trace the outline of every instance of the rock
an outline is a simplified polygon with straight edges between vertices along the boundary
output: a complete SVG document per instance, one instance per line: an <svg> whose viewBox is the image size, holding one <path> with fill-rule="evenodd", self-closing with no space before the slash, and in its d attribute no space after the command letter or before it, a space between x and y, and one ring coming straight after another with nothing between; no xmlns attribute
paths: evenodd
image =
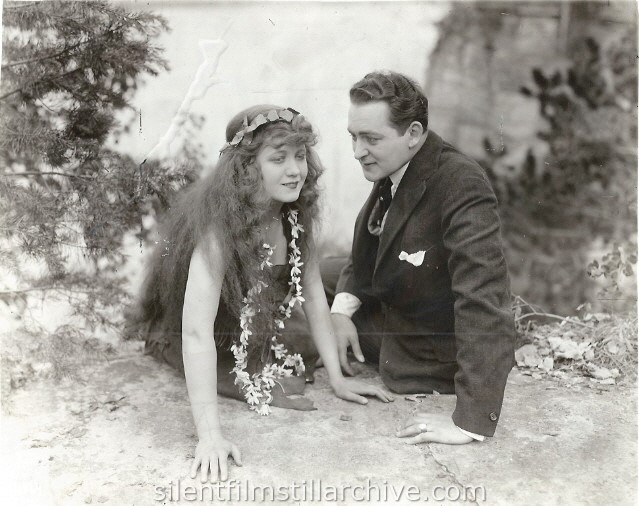
<svg viewBox="0 0 639 506"><path fill-rule="evenodd" d="M350 421L352 420L352 416L348 415L342 414L339 419L342 421Z"/></svg>
<svg viewBox="0 0 639 506"><path fill-rule="evenodd" d="M595 379L600 380L613 379L613 385L615 380L612 378L618 377L619 373L617 369L610 370L606 368L597 366L591 363L587 364L587 368L590 375Z"/></svg>
<svg viewBox="0 0 639 506"><path fill-rule="evenodd" d="M554 366L554 359L551 357L545 357L541 362L538 367L543 370L547 372L552 371Z"/></svg>
<svg viewBox="0 0 639 506"><path fill-rule="evenodd" d="M541 358L538 352L537 347L533 344L526 344L518 349L515 353L515 357L517 362L517 365L521 367L536 367L540 364Z"/></svg>
<svg viewBox="0 0 639 506"><path fill-rule="evenodd" d="M405 400L413 402L418 402L418 399L426 397L426 394L414 394L412 395L408 395L404 397Z"/></svg>
<svg viewBox="0 0 639 506"><path fill-rule="evenodd" d="M589 342L582 342L578 343L572 340L556 337L549 337L548 340L554 352L555 358L563 358L575 360L579 360L583 358L585 352L590 349L591 345Z"/></svg>

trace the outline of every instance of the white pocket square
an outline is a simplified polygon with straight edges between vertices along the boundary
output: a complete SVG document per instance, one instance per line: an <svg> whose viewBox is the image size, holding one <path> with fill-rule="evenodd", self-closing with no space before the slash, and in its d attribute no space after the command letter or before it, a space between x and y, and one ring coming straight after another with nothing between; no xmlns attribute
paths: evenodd
<svg viewBox="0 0 639 506"><path fill-rule="evenodd" d="M420 266L423 262L426 251L422 250L411 254L409 254L404 251L401 252L399 256L399 260L404 260L410 263L415 266Z"/></svg>

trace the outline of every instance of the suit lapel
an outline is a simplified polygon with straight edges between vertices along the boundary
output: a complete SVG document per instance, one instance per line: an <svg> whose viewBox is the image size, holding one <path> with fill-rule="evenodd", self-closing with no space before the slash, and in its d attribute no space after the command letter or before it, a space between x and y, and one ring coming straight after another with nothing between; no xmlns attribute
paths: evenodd
<svg viewBox="0 0 639 506"><path fill-rule="evenodd" d="M386 217L383 231L380 237L380 241L376 264L376 269L390 249L397 235L425 193L427 181L438 167L442 144L442 139L432 131L429 131L428 136L423 146L410 162L396 192ZM368 209L367 217L370 213L372 207ZM370 198L366 205L370 204Z"/></svg>

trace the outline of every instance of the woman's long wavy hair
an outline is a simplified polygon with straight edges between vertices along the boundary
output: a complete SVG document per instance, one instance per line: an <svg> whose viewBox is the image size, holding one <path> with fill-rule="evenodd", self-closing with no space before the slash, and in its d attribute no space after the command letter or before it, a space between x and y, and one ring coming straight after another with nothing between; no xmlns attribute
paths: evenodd
<svg viewBox="0 0 639 506"><path fill-rule="evenodd" d="M203 248L210 264L222 261L226 267L220 302L236 320L239 335L239 316L248 287L254 286L265 274L259 267L264 251L260 242L260 220L270 203L264 194L260 169L256 165L256 157L263 145L284 144L306 147L308 173L298 199L283 206L283 210L293 209L298 211L298 222L304 229L303 239L299 245L304 263L308 259L319 209L318 200L319 196L318 179L324 170L313 148L318 139L311 125L302 115L296 114L291 122L283 121L269 122L255 130L250 144L245 140L224 150L214 170L207 176L188 187L166 214L160 225L160 239L147 267L147 274L130 328L136 335L150 343L165 344L181 334L183 304L191 257L197 245ZM256 116L285 108L269 105L257 105L240 112L227 124L226 139L229 143L241 128L246 117L249 125ZM261 323L272 322L277 306L260 307ZM211 254L212 234L223 247L224 259L216 258ZM261 333L268 333L270 329L257 330Z"/></svg>

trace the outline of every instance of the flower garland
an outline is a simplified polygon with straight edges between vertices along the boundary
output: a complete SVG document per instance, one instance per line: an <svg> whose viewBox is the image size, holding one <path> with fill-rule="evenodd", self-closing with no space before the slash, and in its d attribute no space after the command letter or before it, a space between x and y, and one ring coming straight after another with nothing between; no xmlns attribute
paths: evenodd
<svg viewBox="0 0 639 506"><path fill-rule="evenodd" d="M269 415L272 398L271 391L277 379L291 376L294 368L296 375L301 375L305 369L302 357L297 353L290 356L283 344L277 343L277 338L284 326L284 321L291 317L293 307L299 302L300 306L305 300L302 295L301 277L302 271L301 252L297 245L300 233L304 232L303 226L298 223L298 211L290 209L287 218L291 226L291 235L289 261L291 268L291 280L288 284L292 286L293 292L287 305L282 304L279 308L280 317L274 318L275 328L275 334L271 339L271 349L276 360L283 363L266 363L261 371L250 376L246 370L248 359L247 347L252 332L252 318L257 314L253 298L269 285L260 280L248 291L240 316L240 324L241 332L238 343L234 344L231 348L235 358L235 366L232 371L236 374L235 384L240 386L251 409L256 411L261 415ZM261 271L273 265L270 261L274 248L264 242L263 247L266 251L265 257L260 266Z"/></svg>

